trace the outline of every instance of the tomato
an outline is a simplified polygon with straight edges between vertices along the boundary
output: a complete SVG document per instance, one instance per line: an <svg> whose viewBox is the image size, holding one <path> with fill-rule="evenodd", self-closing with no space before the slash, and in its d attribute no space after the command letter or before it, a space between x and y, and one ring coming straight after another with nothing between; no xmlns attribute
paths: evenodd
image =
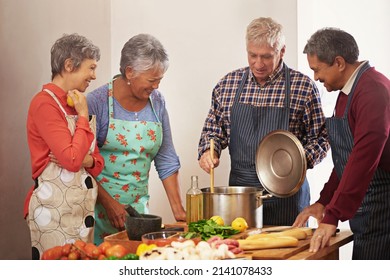
<svg viewBox="0 0 390 280"><path fill-rule="evenodd" d="M101 254L105 254L107 249L108 248L112 246L110 242L106 241L102 242L102 243L98 245L98 249L100 250Z"/></svg>
<svg viewBox="0 0 390 280"><path fill-rule="evenodd" d="M80 240L76 240L73 244L74 249L70 251L75 251L78 255L78 259L82 259L81 258L86 256L85 247L87 243L84 241Z"/></svg>
<svg viewBox="0 0 390 280"><path fill-rule="evenodd" d="M57 260L61 258L62 256L62 246L56 246L54 247L49 249L43 252L41 259L44 260Z"/></svg>
<svg viewBox="0 0 390 280"><path fill-rule="evenodd" d="M80 257L80 253L76 251L73 251L69 253L68 258L70 260L78 260Z"/></svg>
<svg viewBox="0 0 390 280"><path fill-rule="evenodd" d="M123 245L117 244L114 245L106 249L106 253L104 254L108 257L114 257L121 258L125 256L128 253L126 248Z"/></svg>
<svg viewBox="0 0 390 280"><path fill-rule="evenodd" d="M62 248L62 256L66 256L67 257L71 251L72 245L73 244L68 244L70 243L63 245Z"/></svg>
<svg viewBox="0 0 390 280"><path fill-rule="evenodd" d="M84 246L83 250L87 256L93 259L97 259L100 254L100 251L96 245L92 243L88 243Z"/></svg>
<svg viewBox="0 0 390 280"><path fill-rule="evenodd" d="M87 243L81 240L77 240L74 242L74 246L75 246L79 249L85 248L84 247L86 244Z"/></svg>

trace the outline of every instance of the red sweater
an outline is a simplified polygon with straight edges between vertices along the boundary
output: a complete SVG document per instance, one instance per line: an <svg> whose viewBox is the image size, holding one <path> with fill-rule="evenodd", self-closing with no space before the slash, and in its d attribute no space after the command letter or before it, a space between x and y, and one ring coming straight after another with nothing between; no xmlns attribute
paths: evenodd
<svg viewBox="0 0 390 280"><path fill-rule="evenodd" d="M80 170L83 161L95 136L90 129L88 120L83 117L78 118L75 132L73 136L70 133L66 119L64 114L55 101L48 93L43 90L34 96L30 104L27 119L27 136L30 152L32 172L32 178L35 179L43 172L50 160L48 156L51 151L64 168L70 171L76 172ZM77 115L77 112L66 104L67 93L55 85L51 83L43 86L43 89L48 89L54 93L63 107L69 115ZM97 176L102 170L104 166L104 160L100 153L96 144L95 149L92 155L94 158L94 167L85 169L93 176ZM24 208L24 214L27 215L29 202L33 189L34 185L29 191L26 198Z"/></svg>
<svg viewBox="0 0 390 280"><path fill-rule="evenodd" d="M354 91L348 115L348 121L354 140L354 145L343 173L341 180L339 180L334 169L334 167L328 181L321 192L318 202L326 206L325 215L322 221L323 223L332 224L337 226L339 220L344 221L352 218L363 201L366 192L376 170L379 167L384 170L390 172L390 142L389 138L390 124L390 80L376 70L372 67L365 72L360 78ZM342 116L346 107L348 96L340 92L336 105L335 113L338 117Z"/></svg>

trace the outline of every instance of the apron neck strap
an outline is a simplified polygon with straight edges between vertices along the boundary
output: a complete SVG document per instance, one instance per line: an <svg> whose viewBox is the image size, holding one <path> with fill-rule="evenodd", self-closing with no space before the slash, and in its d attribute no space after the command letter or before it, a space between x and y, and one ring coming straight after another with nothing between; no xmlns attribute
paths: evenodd
<svg viewBox="0 0 390 280"><path fill-rule="evenodd" d="M47 89L44 89L44 91L48 93L48 94L52 96L52 97L56 102L59 106L63 113L64 113L64 114L66 118L67 114L65 110L61 104L58 99L53 92Z"/></svg>

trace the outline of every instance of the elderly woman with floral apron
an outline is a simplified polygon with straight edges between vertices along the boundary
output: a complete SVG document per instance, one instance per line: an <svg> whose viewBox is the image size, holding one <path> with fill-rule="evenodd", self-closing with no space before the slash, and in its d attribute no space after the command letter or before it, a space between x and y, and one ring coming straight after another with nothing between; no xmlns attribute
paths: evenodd
<svg viewBox="0 0 390 280"><path fill-rule="evenodd" d="M130 204L140 213L149 213L149 173L153 160L159 176L163 184L175 218L179 221L185 221L185 213L181 200L178 179L178 171L180 167L179 159L175 151L172 140L168 115L165 105L165 100L157 88L167 68L167 57L165 51L160 42L150 35L146 34L140 34L131 38L123 47L121 60L120 75L115 76L113 80L88 94L88 104L90 111L97 115L97 139L101 152L105 159L105 167L97 179L102 188L99 192L98 202L95 213L96 222L95 239L96 244L103 242L105 236L115 233L124 228L126 214L125 206Z"/></svg>

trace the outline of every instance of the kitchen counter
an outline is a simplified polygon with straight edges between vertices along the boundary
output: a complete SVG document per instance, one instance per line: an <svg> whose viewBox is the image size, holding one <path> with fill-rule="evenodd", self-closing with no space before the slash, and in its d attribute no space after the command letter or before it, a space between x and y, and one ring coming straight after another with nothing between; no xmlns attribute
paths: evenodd
<svg viewBox="0 0 390 280"><path fill-rule="evenodd" d="M329 246L322 249L315 253L311 253L308 251L310 246L310 236L304 240L300 240L298 246L291 248L269 249L256 250L247 252L238 256L254 260L306 260L339 260L339 248L348 243L353 241L353 233L349 230L342 230L335 235L335 236L331 238ZM121 244L127 248L130 253L135 253L136 250L141 241L129 240L125 230L106 237L103 239L113 244ZM166 225L167 228L181 225L183 224L174 224L172 225Z"/></svg>
<svg viewBox="0 0 390 280"><path fill-rule="evenodd" d="M246 252L243 256L250 256L254 260L261 260L259 259L268 260L272 259L279 260L339 260L339 248L348 243L353 241L353 233L349 230L342 230L333 237L331 237L329 246L319 250L315 253L309 253L310 242L311 236L310 236L304 240L300 240L298 246L293 248L268 249L258 250L250 252Z"/></svg>
<svg viewBox="0 0 390 280"><path fill-rule="evenodd" d="M339 248L343 246L348 243L353 241L353 233L349 230L342 230L331 238L329 246L322 249L315 253L310 253L307 249L295 255L290 257L289 259L294 260L300 260L298 259L305 260L339 260Z"/></svg>

